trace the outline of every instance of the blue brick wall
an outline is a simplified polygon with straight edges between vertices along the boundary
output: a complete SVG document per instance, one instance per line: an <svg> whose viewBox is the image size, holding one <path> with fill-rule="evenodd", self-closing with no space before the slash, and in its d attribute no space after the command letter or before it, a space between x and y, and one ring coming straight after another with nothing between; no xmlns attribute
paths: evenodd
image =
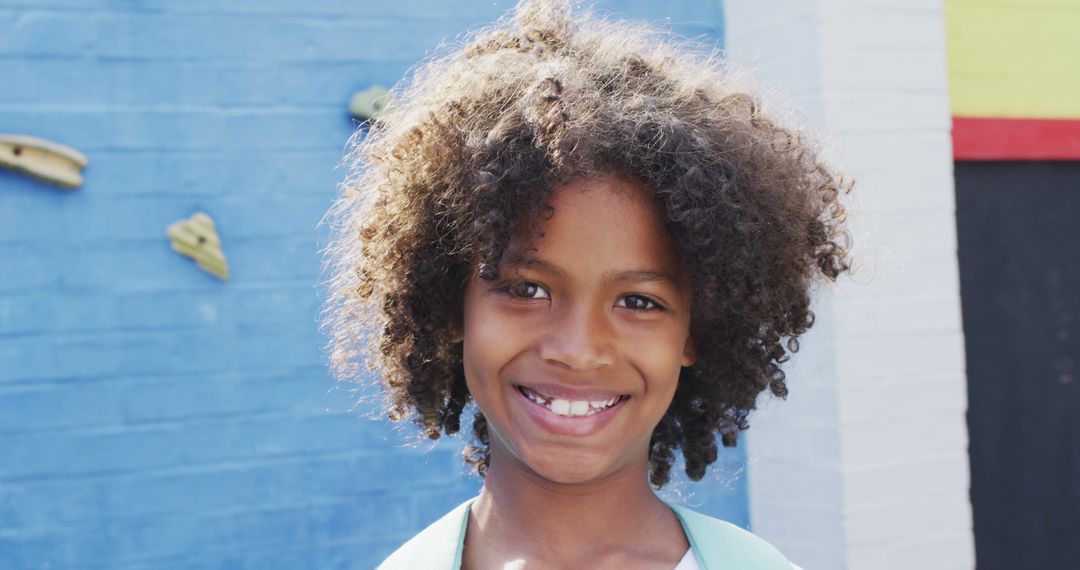
<svg viewBox="0 0 1080 570"><path fill-rule="evenodd" d="M398 429L365 418L372 410L356 406L348 389L337 389L325 371L317 319L323 229L316 228L344 173L335 169L353 125L345 110L350 94L373 84L390 85L443 40L500 15L511 0L366 2L277 0L0 0L0 132L35 135L73 146L91 159L83 189L65 192L0 169L0 568L121 568L150 567L369 568L412 533L479 489L479 481L464 474L456 442L414 448ZM167 248L165 226L202 209L215 217L234 279L222 284ZM628 0L596 3L599 8L658 22L669 16L677 31L715 43L722 28L720 4L688 0L663 4ZM723 481L681 488L691 504L747 525L742 455L726 453Z"/></svg>

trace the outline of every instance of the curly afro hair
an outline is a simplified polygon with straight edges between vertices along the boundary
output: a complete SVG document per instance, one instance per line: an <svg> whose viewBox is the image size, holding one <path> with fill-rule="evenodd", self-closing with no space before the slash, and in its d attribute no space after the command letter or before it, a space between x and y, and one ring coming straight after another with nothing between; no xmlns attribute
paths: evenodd
<svg viewBox="0 0 1080 570"><path fill-rule="evenodd" d="M365 136L358 132L345 159L349 175L329 215L334 236L327 250L330 293L324 313L332 371L342 381L363 378L362 363L379 371L387 397L387 413L392 420L412 419L430 439L459 432L462 413L470 398L463 371L461 343L455 341L466 282L475 273L491 281L517 228L540 220L552 190L574 179L614 173L641 182L652 191L691 280L696 364L682 370L674 400L650 439L650 480L657 489L668 482L675 451L682 449L687 477L698 481L717 458L717 432L724 446L734 446L763 390L783 399L788 392L781 366L798 347L797 338L811 327L810 292L816 281L833 279L849 269L845 209L840 200L851 184L823 161L816 143L765 114L757 97L738 87L737 76L714 54L675 43L666 34L644 25L598 19L588 13L571 16L566 2L528 0L519 4L513 16L471 35L467 45L421 65L409 81L395 89L396 103ZM479 410L472 421L476 442L465 451L466 459L483 477L489 461L487 423Z"/></svg>

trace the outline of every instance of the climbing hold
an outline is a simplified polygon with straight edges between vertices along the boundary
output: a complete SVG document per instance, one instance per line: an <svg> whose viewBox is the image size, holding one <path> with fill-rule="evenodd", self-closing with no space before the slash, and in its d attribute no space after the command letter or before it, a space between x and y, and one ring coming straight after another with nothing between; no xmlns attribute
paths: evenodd
<svg viewBox="0 0 1080 570"><path fill-rule="evenodd" d="M170 225L165 232L170 239L172 249L195 260L199 267L224 281L229 280L229 272L225 257L221 249L220 241L213 221L206 213L198 212L189 219L180 220Z"/></svg>
<svg viewBox="0 0 1080 570"><path fill-rule="evenodd" d="M355 117L360 119L374 122L380 120L380 118L393 103L392 95L384 88L380 86L374 86L367 90L358 92L351 97L349 107L350 113Z"/></svg>
<svg viewBox="0 0 1080 570"><path fill-rule="evenodd" d="M40 138L22 135L0 134L0 166L28 174L48 183L65 188L72 189L79 187L83 181L80 171L88 165L87 158L81 153L69 147Z"/></svg>

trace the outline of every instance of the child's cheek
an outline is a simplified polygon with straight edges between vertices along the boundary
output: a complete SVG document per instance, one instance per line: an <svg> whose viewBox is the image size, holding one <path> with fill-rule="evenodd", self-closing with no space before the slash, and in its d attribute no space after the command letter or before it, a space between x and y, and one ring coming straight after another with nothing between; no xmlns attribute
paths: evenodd
<svg viewBox="0 0 1080 570"><path fill-rule="evenodd" d="M536 328L535 318L514 310L490 292L477 290L480 286L470 287L466 294L464 306L463 347L464 367L467 383L474 398L487 414L492 399L502 397L501 393L513 379L506 376L514 369L513 362L526 352L533 341Z"/></svg>
<svg viewBox="0 0 1080 570"><path fill-rule="evenodd" d="M673 392L681 370L687 334L683 327L670 326L645 327L641 326L626 326L620 330L620 348L619 353L629 360L630 365L643 373L650 380L648 389Z"/></svg>
<svg viewBox="0 0 1080 570"><path fill-rule="evenodd" d="M616 314L613 320L617 340L623 349L629 349L634 353L641 351L648 352L652 357L667 362L668 355L680 361L689 334L689 323L687 318L678 314L664 313L641 316L631 315L624 311Z"/></svg>

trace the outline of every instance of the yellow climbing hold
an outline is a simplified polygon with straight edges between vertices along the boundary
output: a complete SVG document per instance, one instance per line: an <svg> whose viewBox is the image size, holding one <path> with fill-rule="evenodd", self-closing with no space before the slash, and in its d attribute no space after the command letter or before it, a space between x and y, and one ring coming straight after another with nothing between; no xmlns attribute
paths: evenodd
<svg viewBox="0 0 1080 570"><path fill-rule="evenodd" d="M191 218L177 221L168 227L166 233L170 239L172 249L195 260L199 267L224 281L229 280L229 272L225 257L221 249L220 240L213 221L208 215L202 212L197 212Z"/></svg>
<svg viewBox="0 0 1080 570"><path fill-rule="evenodd" d="M87 158L81 153L69 147L47 140L30 136L20 135L0 134L0 166L16 171L28 174L48 183L64 188L73 189L79 187L83 181L80 171L88 165Z"/></svg>
<svg viewBox="0 0 1080 570"><path fill-rule="evenodd" d="M376 122L382 118L393 103L393 97L386 89L380 86L374 86L367 90L355 93L350 100L349 109L351 114L358 119Z"/></svg>

